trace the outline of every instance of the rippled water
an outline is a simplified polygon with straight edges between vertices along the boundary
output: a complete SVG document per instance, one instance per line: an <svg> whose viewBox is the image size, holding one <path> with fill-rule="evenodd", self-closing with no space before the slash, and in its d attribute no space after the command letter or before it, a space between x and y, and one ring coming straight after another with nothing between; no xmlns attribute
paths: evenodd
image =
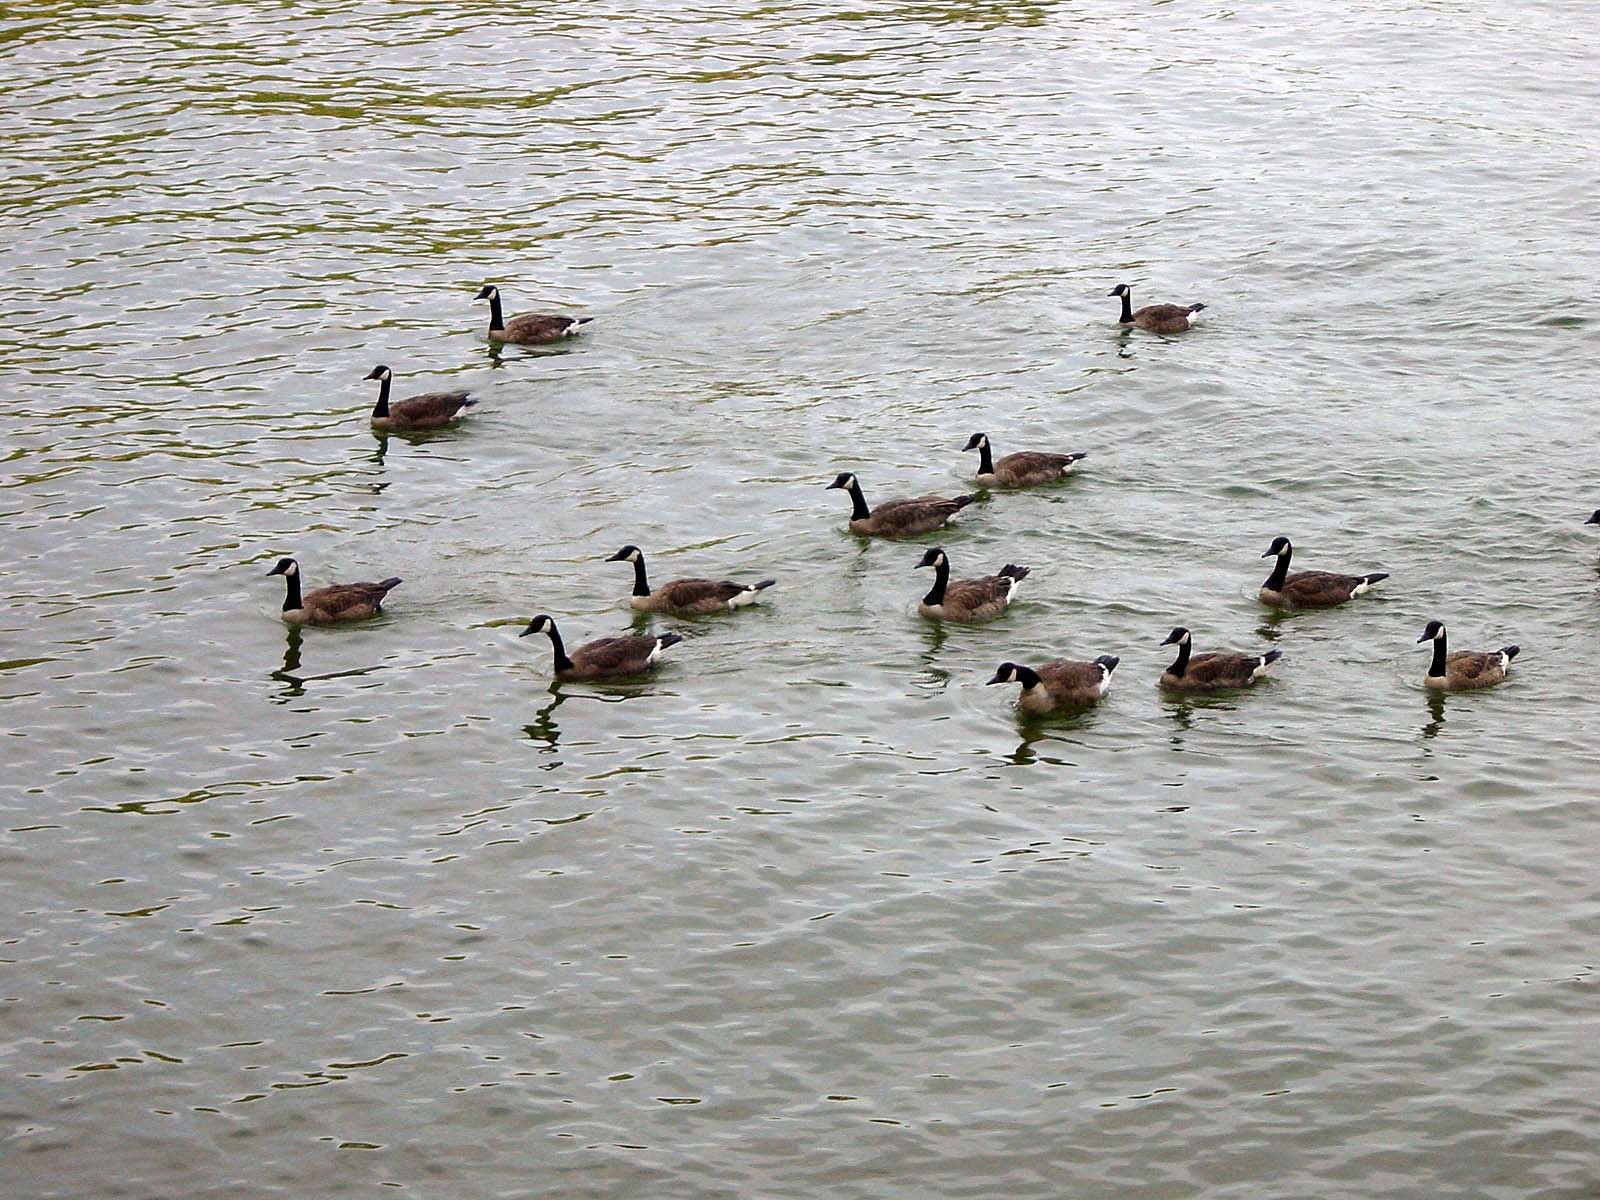
<svg viewBox="0 0 1600 1200"><path fill-rule="evenodd" d="M1589 6L1058 4L447 7L389 3L156 4L18 4L5 12L3 594L5 747L0 1190L10 1197L429 1196L1591 1197L1600 1183L1594 1042L1597 565L1595 443L1595 28ZM858 469L869 495L966 489L973 429L998 446L1089 450L1082 474L1054 490L989 498L943 537L959 574L1029 562L1025 600L991 626L941 629L915 616L921 546L853 539L833 473ZM671 625L690 639L648 683L551 686L546 643L514 636L535 611L556 613L570 639ZM631 620L626 567L599 561L626 541L644 546L655 573L780 578L766 606L723 621ZM1091 715L1022 724L987 678L1001 658L1123 655L1112 697ZM1200 648L1284 649L1277 679L1247 696L1167 701L1154 688L1172 624L1194 626ZM310 583L404 575L384 618L354 628L284 631L269 563L298 553ZM1301 565L1393 573L1348 610L1277 618L1253 597L1275 534L1294 537ZM456 432L380 440L365 427L378 361L409 391L468 385L483 402ZM1511 683L1483 695L1428 697L1417 632L1440 616L1463 646L1523 645ZM471 294L488 279L512 304L594 314L589 335L557 352L489 351ZM1205 327L1181 339L1119 334L1107 289L1130 280L1138 301L1207 300Z"/></svg>

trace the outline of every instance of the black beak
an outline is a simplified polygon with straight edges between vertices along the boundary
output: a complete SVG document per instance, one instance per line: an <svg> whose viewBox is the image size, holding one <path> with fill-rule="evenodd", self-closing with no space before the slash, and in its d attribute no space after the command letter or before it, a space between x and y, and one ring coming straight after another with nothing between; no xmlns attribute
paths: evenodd
<svg viewBox="0 0 1600 1200"><path fill-rule="evenodd" d="M1432 640L1431 635L1425 633L1416 640L1418 644Z"/></svg>
<svg viewBox="0 0 1600 1200"><path fill-rule="evenodd" d="M1001 670L996 672L994 677L986 681L986 685L1002 684L1008 682L1002 669Z"/></svg>
<svg viewBox="0 0 1600 1200"><path fill-rule="evenodd" d="M1270 549L1259 557L1264 558L1277 556L1277 552Z"/></svg>
<svg viewBox="0 0 1600 1200"><path fill-rule="evenodd" d="M1110 296L1116 296L1120 294L1121 289L1119 287L1111 290L1107 295Z"/></svg>
<svg viewBox="0 0 1600 1200"><path fill-rule="evenodd" d="M1159 644L1163 646L1171 644L1177 644L1181 639L1180 635L1170 634Z"/></svg>
<svg viewBox="0 0 1600 1200"><path fill-rule="evenodd" d="M836 480L826 485L825 490L831 490L841 488L843 485L837 480Z"/></svg>
<svg viewBox="0 0 1600 1200"><path fill-rule="evenodd" d="M519 637L524 637L536 632L534 624L530 622L529 626L518 634Z"/></svg>
<svg viewBox="0 0 1600 1200"><path fill-rule="evenodd" d="M603 560L607 562L624 561L628 557L626 552L620 550Z"/></svg>
<svg viewBox="0 0 1600 1200"><path fill-rule="evenodd" d="M1584 524L1595 524L1600 525L1600 511L1598 511L1590 517Z"/></svg>

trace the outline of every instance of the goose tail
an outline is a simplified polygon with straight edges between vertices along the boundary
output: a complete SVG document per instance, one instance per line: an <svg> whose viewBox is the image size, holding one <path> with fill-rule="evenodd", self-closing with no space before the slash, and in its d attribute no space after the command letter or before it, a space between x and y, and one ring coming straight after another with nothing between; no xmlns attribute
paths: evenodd
<svg viewBox="0 0 1600 1200"><path fill-rule="evenodd" d="M1513 644L1504 647L1498 652L1507 665L1520 653L1520 646Z"/></svg>
<svg viewBox="0 0 1600 1200"><path fill-rule="evenodd" d="M1005 578L1009 578L1019 581L1027 577L1031 572L1031 568L1023 565L1007 563L999 570L998 575Z"/></svg>
<svg viewBox="0 0 1600 1200"><path fill-rule="evenodd" d="M394 588L399 585L402 581L401 577L390 577L381 581L377 585L378 588L385 592Z"/></svg>

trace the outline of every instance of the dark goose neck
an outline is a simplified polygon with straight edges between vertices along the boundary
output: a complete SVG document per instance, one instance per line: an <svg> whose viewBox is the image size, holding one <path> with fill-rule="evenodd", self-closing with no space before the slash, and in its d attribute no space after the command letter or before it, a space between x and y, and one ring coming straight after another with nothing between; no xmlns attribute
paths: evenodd
<svg viewBox="0 0 1600 1200"><path fill-rule="evenodd" d="M1127 290L1122 293L1121 298L1121 312L1120 321L1124 323L1129 323L1132 321L1131 290Z"/></svg>
<svg viewBox="0 0 1600 1200"><path fill-rule="evenodd" d="M1037 672L1030 668L1018 665L1016 669L1017 678L1023 689L1028 690L1040 685L1041 679Z"/></svg>
<svg viewBox="0 0 1600 1200"><path fill-rule="evenodd" d="M386 376L380 379L380 388L378 397L371 417L378 418L385 418L389 416L389 401L391 385L391 378Z"/></svg>
<svg viewBox="0 0 1600 1200"><path fill-rule="evenodd" d="M1433 656L1428 673L1429 677L1443 677L1446 672L1447 646L1447 636L1442 634L1433 641Z"/></svg>
<svg viewBox="0 0 1600 1200"><path fill-rule="evenodd" d="M1191 643L1188 639L1179 643L1177 658L1169 668L1167 673L1179 678L1184 677L1191 653Z"/></svg>
<svg viewBox="0 0 1600 1200"><path fill-rule="evenodd" d="M283 611L293 611L302 608L301 586L298 571L290 573L285 573L286 587L286 597L283 607Z"/></svg>
<svg viewBox="0 0 1600 1200"><path fill-rule="evenodd" d="M1292 556L1292 548L1279 556L1271 574L1262 586L1274 591L1280 591L1286 580Z"/></svg>
<svg viewBox="0 0 1600 1200"><path fill-rule="evenodd" d="M947 559L941 558L935 564L935 581L931 589L924 598L924 603L931 606L937 606L942 604L944 599L949 575L949 568Z"/></svg>
<svg viewBox="0 0 1600 1200"><path fill-rule="evenodd" d="M652 594L648 583L645 562L641 553L633 560L634 574L634 582L633 595L637 597L647 597Z"/></svg>
<svg viewBox="0 0 1600 1200"><path fill-rule="evenodd" d="M553 646L555 670L560 671L570 669L574 664L565 652L562 638L556 625L551 621L546 631Z"/></svg>
<svg viewBox="0 0 1600 1200"><path fill-rule="evenodd" d="M503 331L504 327L500 295L496 292L489 297L491 314L489 327L490 331Z"/></svg>
<svg viewBox="0 0 1600 1200"><path fill-rule="evenodd" d="M859 481L852 481L849 490L853 505L851 520L864 520L871 516L871 511L867 505Z"/></svg>
<svg viewBox="0 0 1600 1200"><path fill-rule="evenodd" d="M980 455L980 463L979 474L990 475L994 470L990 444L986 441L979 445Z"/></svg>

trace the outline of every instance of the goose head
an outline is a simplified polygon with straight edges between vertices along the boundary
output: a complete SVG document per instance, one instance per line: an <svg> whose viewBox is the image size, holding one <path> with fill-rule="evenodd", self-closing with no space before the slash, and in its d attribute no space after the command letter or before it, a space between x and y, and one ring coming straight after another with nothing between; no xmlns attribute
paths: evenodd
<svg viewBox="0 0 1600 1200"><path fill-rule="evenodd" d="M1600 525L1600 509L1597 509L1593 515L1584 524L1591 524Z"/></svg>
<svg viewBox="0 0 1600 1200"><path fill-rule="evenodd" d="M986 433L973 433L962 450L970 451L988 446L989 440Z"/></svg>
<svg viewBox="0 0 1600 1200"><path fill-rule="evenodd" d="M948 559L942 548L935 547L927 550L920 562L916 565L916 569L932 566L937 566L943 563L947 565Z"/></svg>
<svg viewBox="0 0 1600 1200"><path fill-rule="evenodd" d="M1008 661L1000 664L994 676L987 681L986 685L991 685L1020 682L1022 668L1017 664Z"/></svg>
<svg viewBox="0 0 1600 1200"><path fill-rule="evenodd" d="M1123 283L1115 286L1108 294L1108 296L1115 297L1119 297L1131 293L1131 289L1130 285Z"/></svg>
<svg viewBox="0 0 1600 1200"><path fill-rule="evenodd" d="M518 636L522 637L537 633L548 633L556 627L552 618L546 614L538 614Z"/></svg>
<svg viewBox="0 0 1600 1200"><path fill-rule="evenodd" d="M298 574L299 568L296 560L291 557L281 557L268 573L268 577L279 575L294 576Z"/></svg>
<svg viewBox="0 0 1600 1200"><path fill-rule="evenodd" d="M1268 549L1261 557L1280 557L1292 552L1292 546L1289 538L1279 536L1274 538Z"/></svg>
<svg viewBox="0 0 1600 1200"><path fill-rule="evenodd" d="M374 367L368 375L363 378L366 380L388 380L392 378L392 372L387 366L379 365Z"/></svg>
<svg viewBox="0 0 1600 1200"><path fill-rule="evenodd" d="M498 297L498 291L496 286L486 284L481 289L474 297L474 301L483 300L492 300Z"/></svg>
<svg viewBox="0 0 1600 1200"><path fill-rule="evenodd" d="M629 544L622 547L606 559L607 562L619 562L623 561L636 562L642 560L642 551L636 546Z"/></svg>
<svg viewBox="0 0 1600 1200"><path fill-rule="evenodd" d="M853 473L841 472L830 484L826 485L825 490L842 489L847 490L857 486L858 482L857 478Z"/></svg>
<svg viewBox="0 0 1600 1200"><path fill-rule="evenodd" d="M1175 627L1160 645L1185 645L1191 642L1191 633L1186 627Z"/></svg>
<svg viewBox="0 0 1600 1200"><path fill-rule="evenodd" d="M1443 623L1433 619L1427 625L1423 633L1417 640L1419 644L1423 642L1436 641L1444 637L1446 633L1446 629Z"/></svg>

